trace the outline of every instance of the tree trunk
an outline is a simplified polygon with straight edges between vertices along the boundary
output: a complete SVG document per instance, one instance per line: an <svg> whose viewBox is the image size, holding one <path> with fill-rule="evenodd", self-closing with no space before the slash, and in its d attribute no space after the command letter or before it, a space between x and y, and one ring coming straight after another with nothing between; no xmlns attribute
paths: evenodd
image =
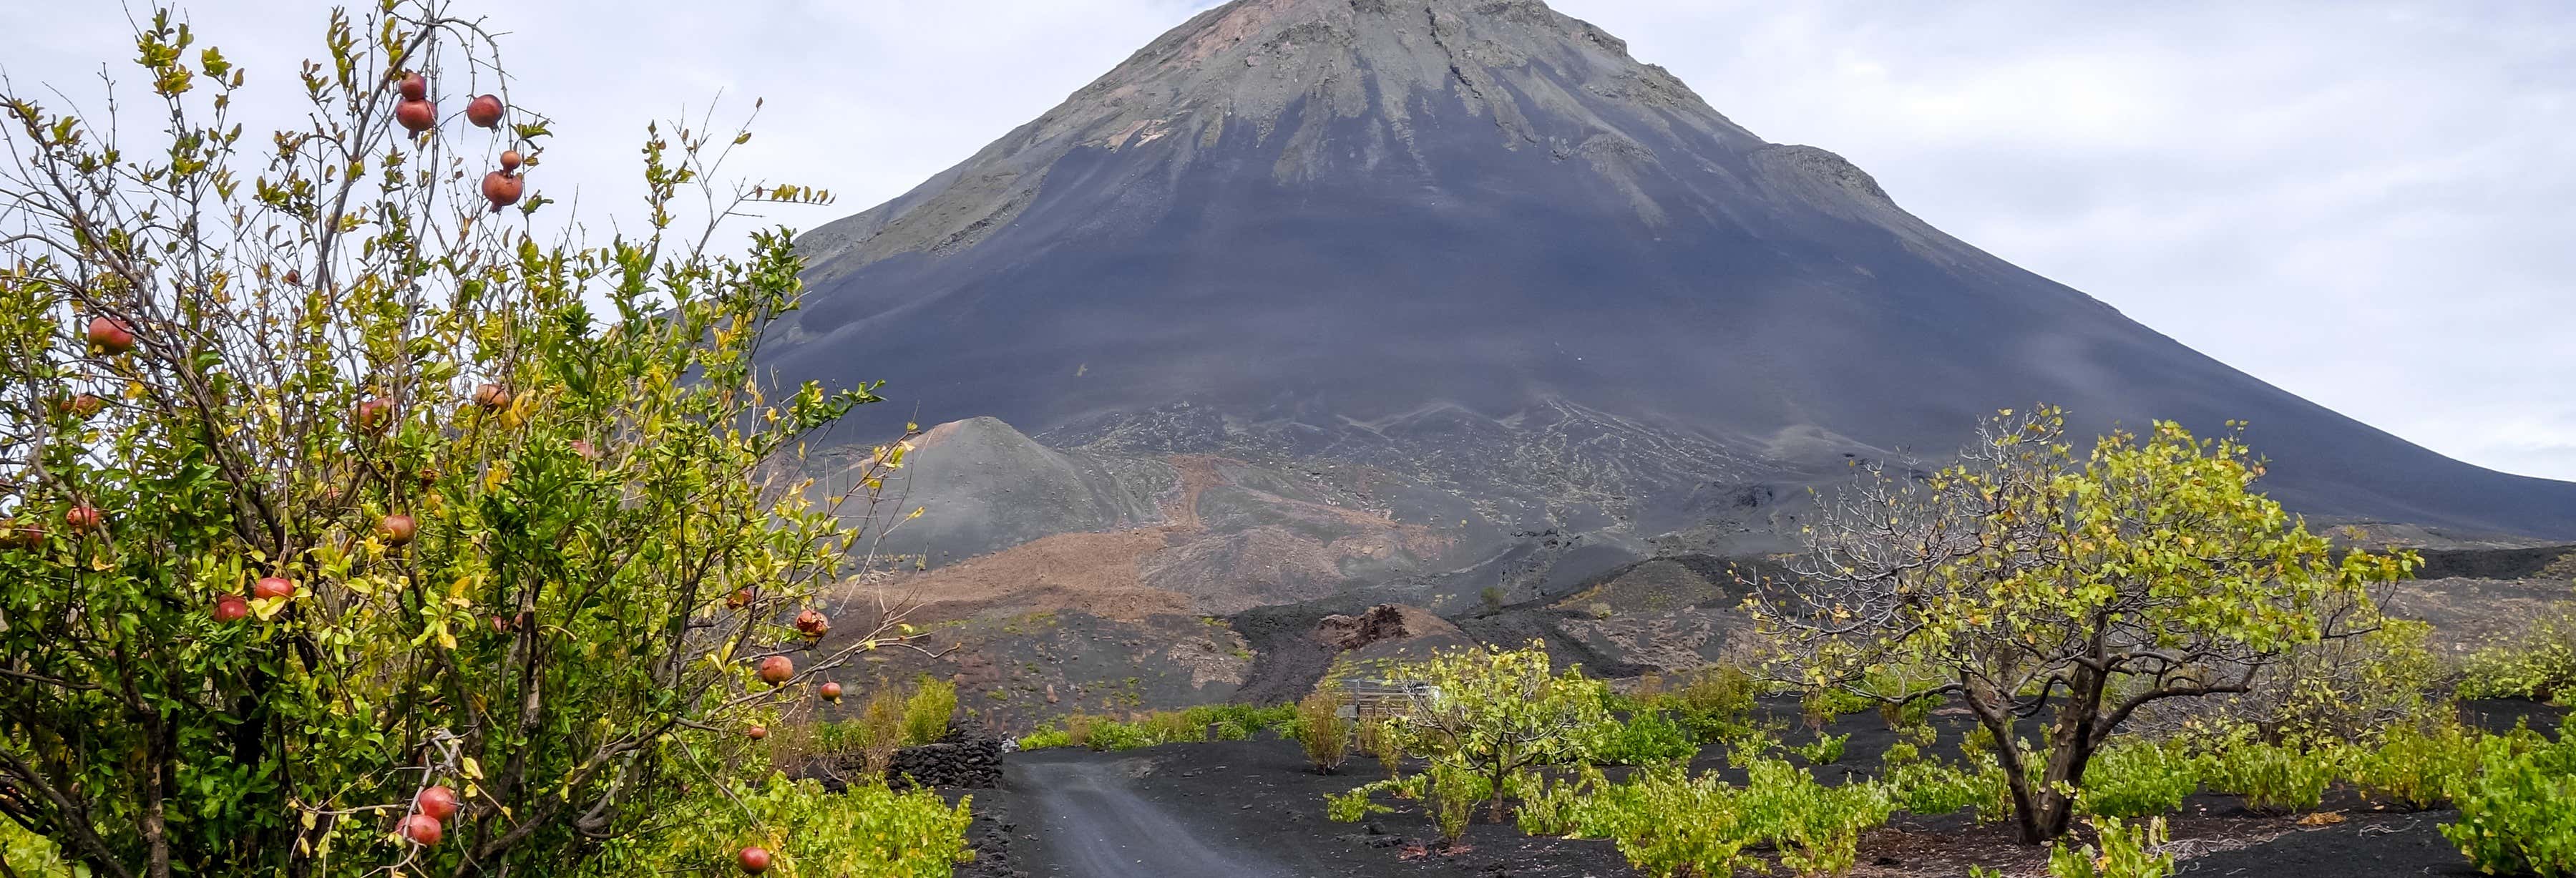
<svg viewBox="0 0 2576 878"><path fill-rule="evenodd" d="M1972 685L1964 693L1972 712L1995 739L1996 759L2004 774L2013 800L2018 842L2037 846L2047 840L2037 819L2041 806L2031 785L2021 757L2009 706L2002 697Z"/></svg>
<svg viewBox="0 0 2576 878"><path fill-rule="evenodd" d="M2100 718L2099 710L2106 683L2104 676L2080 666L2050 731L2049 752L2039 796L2041 806L2034 826L2044 834L2042 840L2054 839L2070 829L2077 790L2097 743L2095 730Z"/></svg>

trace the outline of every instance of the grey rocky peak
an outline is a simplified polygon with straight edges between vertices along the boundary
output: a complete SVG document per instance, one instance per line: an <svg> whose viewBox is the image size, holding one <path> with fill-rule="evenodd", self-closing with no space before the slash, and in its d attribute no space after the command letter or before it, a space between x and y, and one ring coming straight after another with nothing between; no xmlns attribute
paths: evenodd
<svg viewBox="0 0 2576 878"><path fill-rule="evenodd" d="M1795 515L1793 499L1863 460L1939 461L1994 410L2046 401L2070 409L2078 432L2174 420L2207 434L2237 419L2272 465L2262 487L2306 514L2486 533L2576 537L2576 485L2486 471L2407 443L2219 363L2077 291L2021 269L1909 215L1870 174L1828 150L1763 142L1612 36L1534 0L1240 0L1194 15L1052 109L898 198L803 236L809 295L763 363L786 381L885 379L897 403L860 409L855 436L891 435L903 423L991 418L922 463L956 478L924 490L975 520L923 528L947 552L990 551L1050 530L1182 526L1179 493L1223 503L1200 518L1236 547L1184 568L1157 566L1200 549L1118 549L1145 577L1238 576L1237 567L1303 558L1281 590L1309 595L1334 575L1384 574L1402 559L1496 565L1490 583L1563 581L1581 559L1631 558L1680 542L1750 546ZM1501 547L1530 533L1579 535L1537 574ZM1187 455L1216 489L1188 495ZM1382 549L1322 552L1301 539Z"/></svg>

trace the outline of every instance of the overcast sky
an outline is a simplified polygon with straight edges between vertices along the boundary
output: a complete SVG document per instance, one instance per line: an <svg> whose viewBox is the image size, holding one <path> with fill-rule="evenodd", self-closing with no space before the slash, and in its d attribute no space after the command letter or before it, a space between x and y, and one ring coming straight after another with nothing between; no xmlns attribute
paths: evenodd
<svg viewBox="0 0 2576 878"><path fill-rule="evenodd" d="M2576 74L2576 3L1779 3L1700 0L1554 0L1554 6L1629 40L1634 56L1670 68L1722 112L1770 141L1819 145L1853 159L1913 213L1977 246L2106 301L2142 322L2254 375L2428 447L2497 470L2576 480ZM578 189L585 218L635 214L635 145L643 124L726 94L731 111L768 99L741 170L834 189L840 205L775 212L769 220L806 229L895 195L1048 108L1208 2L1191 0L647 0L456 0L504 31L517 101L552 114L561 133L531 186L559 198ZM41 80L78 97L95 95L98 62L131 58L123 14L111 0L0 0L0 67L25 91ZM310 0L206 0L185 4L200 33L252 68L256 92L292 93L294 62L312 55L327 4Z"/></svg>

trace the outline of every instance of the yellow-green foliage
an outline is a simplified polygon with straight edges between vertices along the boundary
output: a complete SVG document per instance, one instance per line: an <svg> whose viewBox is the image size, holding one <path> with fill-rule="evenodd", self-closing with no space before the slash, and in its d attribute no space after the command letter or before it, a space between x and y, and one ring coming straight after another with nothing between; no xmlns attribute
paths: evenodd
<svg viewBox="0 0 2576 878"><path fill-rule="evenodd" d="M2488 738L2479 742L2477 769L2453 788L2453 801L2459 811L2458 822L2440 829L2484 873L2532 874L2550 878L2576 877L2576 805L2576 741L2548 742L2536 734L2525 732Z"/></svg>
<svg viewBox="0 0 2576 878"><path fill-rule="evenodd" d="M2001 770L1991 758L1967 760L1959 766L1921 755L1916 744L1902 740L1891 745L1882 757L1883 783L1898 808L1917 815L1938 816L1973 807L1980 821L1993 821L2010 808L2010 792Z"/></svg>
<svg viewBox="0 0 2576 878"><path fill-rule="evenodd" d="M504 79L501 19L481 28L448 16L444 0L384 0L266 29L316 35L310 70L242 70L172 13L136 3L123 97L152 105L153 124L120 127L89 96L0 82L0 415L10 536L0 561L0 809L106 875L568 875L614 851L669 852L693 811L715 816L770 778L765 745L744 734L810 699L810 684L869 649L913 637L895 600L822 645L781 624L838 583L855 605L881 597L863 551L892 510L877 506L908 445L885 445L833 473L849 493L827 497L796 484L807 442L874 395L863 381L782 385L755 364L768 330L802 306L801 258L784 229L755 230L742 247L707 246L740 230L671 225L676 198L713 220L820 194L774 181L740 196L691 184L741 176L718 158L748 131L658 128L640 149L645 215L589 218L619 235L594 247L549 204L543 173L508 213L476 197L485 156L505 143L536 156L553 142L540 108L512 106L504 133L453 125L412 134L392 124L397 71L414 71L450 90ZM409 845L389 830L415 792L447 784L468 801L440 846ZM83 335L92 319L120 320L138 344L96 350ZM228 107L270 106L287 131L244 130ZM640 857L618 875L663 874L668 857ZM787 678L761 680L755 662L790 661ZM257 597L255 579L287 579L292 590ZM97 409L49 403L98 396Z"/></svg>
<svg viewBox="0 0 2576 878"><path fill-rule="evenodd" d="M1702 741L1716 741L1737 738L1751 729L1750 714L1762 689L1762 684L1743 668L1731 663L1700 669L1686 677L1678 687L1663 691L1640 693L1639 701L1647 709L1669 713Z"/></svg>
<svg viewBox="0 0 2576 878"><path fill-rule="evenodd" d="M1838 762L1842 757L1850 735L1847 733L1838 735L1821 735L1815 740L1807 744L1795 746L1791 749L1811 766L1820 766Z"/></svg>
<svg viewBox="0 0 2576 878"><path fill-rule="evenodd" d="M2105 817L2094 821L2098 845L2079 848L2062 842L2051 847L2048 873L2053 878L2167 878L2175 873L2174 856L2157 850L2167 842L2167 828L2164 818L2156 817L2141 825L2125 825L2117 818Z"/></svg>
<svg viewBox="0 0 2576 878"><path fill-rule="evenodd" d="M792 781L774 775L767 785L741 792L734 800L698 799L682 813L665 815L675 834L666 847L612 845L579 874L583 878L656 874L707 876L740 875L733 858L742 847L755 844L772 852L776 860L767 874L787 878L833 878L864 875L873 878L947 878L958 864L974 859L963 835L972 819L969 796L950 806L933 790L894 792L877 783L856 783L842 793L827 793L814 781Z"/></svg>
<svg viewBox="0 0 2576 878"><path fill-rule="evenodd" d="M2199 785L2198 762L2175 746L2144 741L2122 739L2095 753L2085 771L2079 804L2086 813L2108 818L2148 817L2174 811Z"/></svg>
<svg viewBox="0 0 2576 878"><path fill-rule="evenodd" d="M1361 724L1356 732L1356 743L1360 750L1379 761L1384 771L1392 778L1400 776L1404 754L1402 736L1389 722L1380 720Z"/></svg>
<svg viewBox="0 0 2576 878"><path fill-rule="evenodd" d="M1543 645L1534 641L1524 649L1508 651L1449 650L1406 670L1403 677L1427 684L1433 694L1398 719L1409 751L1422 755L1436 767L1444 765L1475 775L1493 797L1493 820L1502 820L1505 793L1514 775L1533 766L1571 764L1587 759L1601 734L1610 729L1605 686L1572 668L1555 674Z"/></svg>
<svg viewBox="0 0 2576 878"><path fill-rule="evenodd" d="M1859 835L1885 822L1894 806L1885 788L1868 782L1829 786L1818 783L1811 774L1779 759L1755 761L1744 787L1733 786L1708 773L1690 777L1676 768L1647 769L1621 784L1586 783L1584 798L1570 804L1551 801L1545 822L1579 835L1611 838L1635 868L1650 875L1725 876L1748 861L1740 852L1758 843L1771 845L1788 871L1803 876L1835 876L1847 873L1856 861Z"/></svg>
<svg viewBox="0 0 2576 878"><path fill-rule="evenodd" d="M1354 722L1337 714L1345 700L1334 690L1322 690L1309 695L1297 704L1296 735L1310 762L1319 772L1331 774L1345 761L1350 751Z"/></svg>
<svg viewBox="0 0 2576 878"><path fill-rule="evenodd" d="M2319 742L2365 740L2392 726L2428 722L2439 705L2428 694L2439 685L2447 667L2428 647L2431 626L2424 622L2380 617L2369 607L2355 607L2348 611L2368 623L2368 633L2303 645L2291 650L2253 679L2250 692L2213 697L2211 703L2186 706L2201 720L2254 726L2265 739Z"/></svg>
<svg viewBox="0 0 2576 878"><path fill-rule="evenodd" d="M27 831L11 820L0 818L0 862L24 878L75 878L74 866L61 858L59 849L48 839Z"/></svg>
<svg viewBox="0 0 2576 878"><path fill-rule="evenodd" d="M2278 813L2309 810L2318 806L2325 788L2343 773L2340 747L2330 745L2312 748L2239 739L2220 746L2217 751L2202 758L2201 778L2215 790L2240 795L2249 810Z"/></svg>
<svg viewBox="0 0 2576 878"><path fill-rule="evenodd" d="M1645 771L1627 782L1603 789L1583 809L1592 812L1578 821L1592 832L1610 838L1627 861L1640 872L1660 878L1730 878L1738 866L1751 862L1740 851L1756 837L1745 829L1736 801L1737 791L1712 775L1686 776L1678 771Z"/></svg>
<svg viewBox="0 0 2576 878"><path fill-rule="evenodd" d="M1601 771L1591 766L1582 766L1570 777L1554 778L1534 772L1515 777L1510 794L1520 802L1514 814L1518 826L1525 834L1550 836L1583 835L1583 820L1592 809L1587 808L1588 800L1610 785Z"/></svg>
<svg viewBox="0 0 2576 878"><path fill-rule="evenodd" d="M2450 792L2475 772L2479 762L2479 736L2455 720L2431 724L2429 728L2407 725L2388 730L2376 747L2356 752L2352 768L2353 779L2374 797L2418 809L2438 808L2450 801Z"/></svg>
<svg viewBox="0 0 2576 878"><path fill-rule="evenodd" d="M1444 844L1455 845L1465 832L1476 804L1491 798L1499 800L1501 793L1490 786L1487 778L1464 765L1434 761L1423 776L1428 781L1425 786L1426 804L1440 830Z"/></svg>
<svg viewBox="0 0 2576 878"><path fill-rule="evenodd" d="M1241 740L1264 729L1286 733L1296 726L1295 706L1257 707L1246 705L1201 705L1178 711L1155 711L1132 714L1125 721L1105 716L1077 713L1062 716L1055 726L1030 733L1019 740L1020 749L1031 750L1063 746L1082 746L1097 750L1120 750L1168 743L1216 740Z"/></svg>
<svg viewBox="0 0 2576 878"><path fill-rule="evenodd" d="M953 683L924 675L920 678L912 694L905 704L903 724L903 740L907 746L931 743L945 737L957 705L957 692Z"/></svg>
<svg viewBox="0 0 2576 878"><path fill-rule="evenodd" d="M1796 874L1808 876L1838 876L1847 873L1855 863L1859 834L1885 823L1895 806L1883 786L1858 782L1829 787L1817 782L1812 774L1781 760L1763 760L1753 765L1738 801L1747 830L1777 845L1782 863Z"/></svg>
<svg viewBox="0 0 2576 878"><path fill-rule="evenodd" d="M2458 693L2463 698L2499 698L2510 697L2565 700L2576 691L2576 611L2562 610L2541 617L2522 637L2478 651L2467 662Z"/></svg>
<svg viewBox="0 0 2576 878"><path fill-rule="evenodd" d="M1984 681L2062 681L2051 722L2078 722L2107 733L2147 703L2211 695L2230 667L2267 667L2321 641L2361 633L2375 618L2369 589L2412 574L2415 556L2340 550L2251 487L2264 468L2236 432L2202 440L2175 423L2158 422L2144 435L2115 431L2079 452L2058 409L2044 408L2018 417L2003 412L1953 466L1919 479L1873 469L1810 518L1807 549L1789 564L1793 575L1765 583L1753 606L1763 632L1780 645L1811 688L1838 688L1897 698L1910 693L1873 691L1872 676L1903 668L1917 694ZM2005 772L2017 795L2022 840L2037 843L2066 831L2065 799L2077 793L2074 753L2046 753L2034 773ZM1998 702L2033 697L2026 691L1961 693L2000 741L2021 740L2023 718ZM2090 739L2049 745L2090 748Z"/></svg>
<svg viewBox="0 0 2576 878"><path fill-rule="evenodd" d="M890 768L894 753L902 746L904 735L904 699L895 687L887 686L875 690L856 724L845 724L848 735L863 756L867 770L871 776L881 776Z"/></svg>

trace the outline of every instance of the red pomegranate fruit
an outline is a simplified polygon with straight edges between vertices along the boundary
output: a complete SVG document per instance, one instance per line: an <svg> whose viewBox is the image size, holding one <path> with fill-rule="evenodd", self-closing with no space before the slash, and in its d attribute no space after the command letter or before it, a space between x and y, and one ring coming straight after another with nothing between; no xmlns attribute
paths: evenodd
<svg viewBox="0 0 2576 878"><path fill-rule="evenodd" d="M438 845L443 838L443 828L440 821L424 814L415 814L406 818L401 825L401 832L404 837L414 843L425 847Z"/></svg>
<svg viewBox="0 0 2576 878"><path fill-rule="evenodd" d="M383 542L391 546L401 546L409 544L415 538L417 531L417 522L411 515L397 513L388 515L381 519L376 528L376 533Z"/></svg>
<svg viewBox="0 0 2576 878"><path fill-rule="evenodd" d="M784 683L794 675L794 663L785 656L771 656L761 661L758 667L758 675L764 681L774 685Z"/></svg>
<svg viewBox="0 0 2576 878"><path fill-rule="evenodd" d="M428 85L426 78L418 72L406 72L399 82L398 89L402 97L407 100L422 100L426 98Z"/></svg>
<svg viewBox="0 0 2576 878"><path fill-rule="evenodd" d="M750 588L740 588L726 599L727 609L740 609L750 604L754 599L754 594Z"/></svg>
<svg viewBox="0 0 2576 878"><path fill-rule="evenodd" d="M69 530L77 533L97 530L104 522L103 514L97 508L83 504L72 507L65 512L65 522Z"/></svg>
<svg viewBox="0 0 2576 878"><path fill-rule="evenodd" d="M523 160L521 155L515 150L505 150L499 157L499 162L504 172L516 171L521 165Z"/></svg>
<svg viewBox="0 0 2576 878"><path fill-rule="evenodd" d="M228 624L238 622L247 616L249 611L248 603L240 595L226 594L218 597L211 610L211 616L217 623Z"/></svg>
<svg viewBox="0 0 2576 878"><path fill-rule="evenodd" d="M370 432L380 432L391 422L392 406L391 401L378 398L370 398L363 401L356 407L355 418L359 425Z"/></svg>
<svg viewBox="0 0 2576 878"><path fill-rule="evenodd" d="M794 624L798 631L809 638L819 638L829 631L830 625L828 618L816 610L809 608L800 612L796 618Z"/></svg>
<svg viewBox="0 0 2576 878"><path fill-rule="evenodd" d="M419 133L431 129L436 124L436 109L432 102L425 100L405 100L397 103L395 115L398 123L405 129L413 133Z"/></svg>
<svg viewBox="0 0 2576 878"><path fill-rule="evenodd" d="M819 688L819 694L824 700L837 703L842 694L842 686L836 682L826 682Z"/></svg>
<svg viewBox="0 0 2576 878"><path fill-rule="evenodd" d="M479 385L473 393L472 400L479 407L486 410L498 410L508 407L511 401L511 396L507 390L495 383L484 383Z"/></svg>
<svg viewBox="0 0 2576 878"><path fill-rule="evenodd" d="M428 816L435 820L444 821L455 815L458 809L458 800L453 790L445 785L436 785L423 790L415 796L415 807L420 814Z"/></svg>
<svg viewBox="0 0 2576 878"><path fill-rule="evenodd" d="M756 846L746 846L738 853L737 862L744 873L757 875L765 872L771 864L771 854L764 849Z"/></svg>
<svg viewBox="0 0 2576 878"><path fill-rule="evenodd" d="M109 317L94 317L87 327L86 338L92 347L110 355L124 354L134 346L135 338L129 326L122 321Z"/></svg>
<svg viewBox="0 0 2576 878"><path fill-rule="evenodd" d="M496 95L485 94L473 98L467 106L465 114L469 122L479 127L490 129L497 126L503 114L504 104Z"/></svg>
<svg viewBox="0 0 2576 878"><path fill-rule="evenodd" d="M499 171L487 173L481 184L482 195L492 204L492 210L496 212L515 203L523 195L524 182L521 178Z"/></svg>
<svg viewBox="0 0 2576 878"><path fill-rule="evenodd" d="M290 598L296 593L296 586L294 582L281 577L270 576L258 579L254 584L253 596L260 599L281 598Z"/></svg>
<svg viewBox="0 0 2576 878"><path fill-rule="evenodd" d="M767 729L763 726L752 726L746 732L746 736L752 740L757 741L765 739L768 735Z"/></svg>

